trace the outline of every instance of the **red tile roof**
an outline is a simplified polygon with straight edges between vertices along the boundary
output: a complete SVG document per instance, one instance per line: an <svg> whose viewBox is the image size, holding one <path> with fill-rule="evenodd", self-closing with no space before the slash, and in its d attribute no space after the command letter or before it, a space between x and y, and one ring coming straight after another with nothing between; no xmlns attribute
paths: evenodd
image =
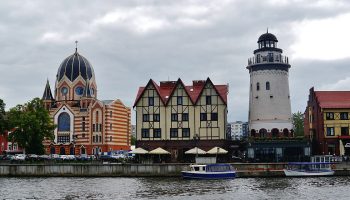
<svg viewBox="0 0 350 200"><path fill-rule="evenodd" d="M315 91L315 94L318 102L321 108L350 108L350 91Z"/></svg>
<svg viewBox="0 0 350 200"><path fill-rule="evenodd" d="M214 85L209 78L206 80L199 80L193 81L193 85L189 86L184 85L184 84L180 78L176 81L166 81L160 82L160 86L151 79L146 86L147 87L140 87L138 91L136 99L133 107L135 107L137 103L142 96L146 88L151 84L153 85L161 99L164 105L168 105L168 101L171 97L176 88L176 86L180 84L184 87L186 92L190 98L193 104L196 104L202 92L204 87L207 83L211 83L214 87L214 88L217 92L224 103L227 104L228 85Z"/></svg>

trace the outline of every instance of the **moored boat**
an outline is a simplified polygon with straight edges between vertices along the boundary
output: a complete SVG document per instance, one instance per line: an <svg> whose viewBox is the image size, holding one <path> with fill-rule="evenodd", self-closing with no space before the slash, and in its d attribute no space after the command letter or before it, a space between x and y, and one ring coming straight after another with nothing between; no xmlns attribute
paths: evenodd
<svg viewBox="0 0 350 200"><path fill-rule="evenodd" d="M236 173L233 168L230 164L215 164L199 165L195 164L197 165L190 165L190 170L188 171L182 171L182 174L183 178L188 179L231 179L235 178Z"/></svg>
<svg viewBox="0 0 350 200"><path fill-rule="evenodd" d="M334 175L334 170L331 169L331 165L334 163L326 162L291 162L293 163L288 163L287 167L283 170L286 176L290 177L313 176L329 176Z"/></svg>

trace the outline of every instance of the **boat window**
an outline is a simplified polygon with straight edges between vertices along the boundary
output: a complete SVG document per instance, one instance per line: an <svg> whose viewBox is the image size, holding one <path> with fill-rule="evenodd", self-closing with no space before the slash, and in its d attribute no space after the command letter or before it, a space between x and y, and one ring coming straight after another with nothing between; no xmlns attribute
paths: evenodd
<svg viewBox="0 0 350 200"><path fill-rule="evenodd" d="M209 165L211 166L207 166L207 171L210 172L216 172L231 171L232 169L233 168L229 165Z"/></svg>
<svg viewBox="0 0 350 200"><path fill-rule="evenodd" d="M194 171L199 171L199 167L194 167Z"/></svg>

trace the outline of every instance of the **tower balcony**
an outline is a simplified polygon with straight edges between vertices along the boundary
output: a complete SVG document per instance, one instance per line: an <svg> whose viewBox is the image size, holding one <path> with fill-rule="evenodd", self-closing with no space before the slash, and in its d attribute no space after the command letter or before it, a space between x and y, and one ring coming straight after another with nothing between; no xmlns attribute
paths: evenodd
<svg viewBox="0 0 350 200"><path fill-rule="evenodd" d="M289 64L289 60L287 56L277 55L269 55L265 56L258 56L252 57L248 59L248 66L259 64L275 63L282 64Z"/></svg>

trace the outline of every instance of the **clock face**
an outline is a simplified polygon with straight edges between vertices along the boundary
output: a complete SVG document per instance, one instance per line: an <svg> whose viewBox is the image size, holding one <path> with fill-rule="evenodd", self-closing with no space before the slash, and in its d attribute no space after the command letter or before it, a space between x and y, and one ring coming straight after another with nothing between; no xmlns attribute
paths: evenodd
<svg viewBox="0 0 350 200"><path fill-rule="evenodd" d="M62 87L64 88L61 88L61 92L64 96L65 95L68 93L68 89L66 87Z"/></svg>
<svg viewBox="0 0 350 200"><path fill-rule="evenodd" d="M79 95L83 95L84 89L83 88L79 86L80 87L76 87L75 90L76 94Z"/></svg>

